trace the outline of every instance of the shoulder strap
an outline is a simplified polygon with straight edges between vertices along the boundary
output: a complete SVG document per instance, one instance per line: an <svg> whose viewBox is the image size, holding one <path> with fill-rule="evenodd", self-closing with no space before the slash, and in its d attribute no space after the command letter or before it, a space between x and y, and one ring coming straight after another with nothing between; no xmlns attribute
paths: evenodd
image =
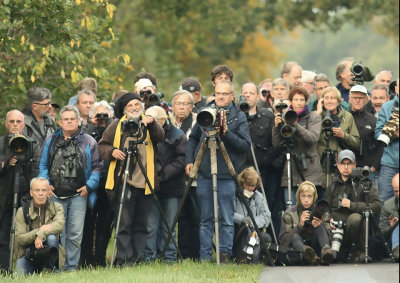
<svg viewBox="0 0 400 283"><path fill-rule="evenodd" d="M29 215L30 202L26 202L22 207L23 211L23 215L24 215L25 222L29 227L29 231L32 231L33 230L32 225L32 221Z"/></svg>

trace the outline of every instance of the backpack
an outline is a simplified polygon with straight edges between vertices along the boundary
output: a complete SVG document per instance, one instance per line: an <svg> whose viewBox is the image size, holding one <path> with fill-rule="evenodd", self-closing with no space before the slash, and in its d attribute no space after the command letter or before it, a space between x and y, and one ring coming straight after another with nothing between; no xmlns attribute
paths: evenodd
<svg viewBox="0 0 400 283"><path fill-rule="evenodd" d="M258 237L255 233L254 229L246 225L242 225L238 230L234 241L233 248L233 256L236 260L237 263L258 263L260 258L260 241Z"/></svg>
<svg viewBox="0 0 400 283"><path fill-rule="evenodd" d="M269 253L269 256L272 258L272 262L263 262L266 264L274 266L298 266L305 265L305 261L303 260L303 256L302 252L293 250L293 249L272 243L267 245L267 249Z"/></svg>

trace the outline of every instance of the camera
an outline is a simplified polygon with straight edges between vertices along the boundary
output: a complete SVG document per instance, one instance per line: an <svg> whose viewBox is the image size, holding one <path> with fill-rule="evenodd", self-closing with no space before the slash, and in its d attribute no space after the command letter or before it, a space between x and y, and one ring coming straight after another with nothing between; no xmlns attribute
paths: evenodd
<svg viewBox="0 0 400 283"><path fill-rule="evenodd" d="M261 94L265 97L272 95L271 94L270 90L263 89L261 92Z"/></svg>
<svg viewBox="0 0 400 283"><path fill-rule="evenodd" d="M95 116L97 120L107 120L109 117L110 116L106 113L97 113L96 116Z"/></svg>
<svg viewBox="0 0 400 283"><path fill-rule="evenodd" d="M390 83L388 88L390 100L393 100L396 96L397 95L395 90L397 82L398 81L393 80L395 81L393 81Z"/></svg>
<svg viewBox="0 0 400 283"><path fill-rule="evenodd" d="M291 138L294 134L296 130L296 128L291 125L295 122L297 122L296 121L298 117L297 113L293 110L289 110L285 112L284 112L282 116L282 118L285 122L284 126L283 124L280 130L280 133L283 138L287 139Z"/></svg>
<svg viewBox="0 0 400 283"><path fill-rule="evenodd" d="M333 235L331 247L334 253L334 258L336 259L341 246L341 243L343 239L344 234L345 222L344 222L341 220L337 221L333 221L333 225L334 225L336 229L333 231Z"/></svg>
<svg viewBox="0 0 400 283"><path fill-rule="evenodd" d="M54 260L58 258L58 249L54 247L49 248L51 247L44 246L44 248L38 249L36 249L34 245L30 246L24 250L24 253L25 259L31 262L45 262L49 260L50 259Z"/></svg>
<svg viewBox="0 0 400 283"><path fill-rule="evenodd" d="M396 102L395 102L392 108L392 112L387 123L383 126L381 135L379 136L377 140L384 143L385 145L386 146L390 144L391 140L395 134L398 130L399 126L399 107Z"/></svg>
<svg viewBox="0 0 400 283"><path fill-rule="evenodd" d="M309 220L306 221L306 224L311 225L311 223L314 217L319 218L317 219L322 219L323 216L329 212L329 204L327 201L320 199L322 200L317 201L311 208L310 211L310 215Z"/></svg>
<svg viewBox="0 0 400 283"><path fill-rule="evenodd" d="M148 101L149 105L154 106L159 106L160 104L161 99L164 97L164 94L160 92L156 92L158 93L153 93L148 95Z"/></svg>
<svg viewBox="0 0 400 283"><path fill-rule="evenodd" d="M287 108L288 108L288 104L284 103L281 99L279 102L280 103L275 104L274 107L276 110L277 111L281 113Z"/></svg>
<svg viewBox="0 0 400 283"><path fill-rule="evenodd" d="M334 124L334 122L331 116L331 114L329 110L326 110L325 112L325 116L323 120L322 121L322 125L321 123L322 130L326 132L331 131Z"/></svg>
<svg viewBox="0 0 400 283"><path fill-rule="evenodd" d="M370 175L370 168L367 166L363 166L365 167L358 167L353 169L352 172L351 176L354 177L364 179L364 178L368 178Z"/></svg>
<svg viewBox="0 0 400 283"><path fill-rule="evenodd" d="M212 105L212 106L204 109L199 112L196 119L197 123L202 127L213 127L218 128L220 134L222 135L224 132L224 126L226 118L227 117L229 113L228 111L221 108L217 109L215 105Z"/></svg>
<svg viewBox="0 0 400 283"><path fill-rule="evenodd" d="M371 73L368 67L362 65L361 62L354 62L350 68L350 70L355 77L353 78L352 79L354 83L354 84L358 84L362 85L366 80L368 82L373 80L374 76Z"/></svg>
<svg viewBox="0 0 400 283"><path fill-rule="evenodd" d="M242 112L247 113L249 112L250 108L250 106L245 97L246 96L240 96L239 101L239 108Z"/></svg>
<svg viewBox="0 0 400 283"><path fill-rule="evenodd" d="M349 196L345 193L344 193L340 195L339 194L338 201L338 208L341 208L342 207L342 203L341 205L343 199L347 199L348 197Z"/></svg>
<svg viewBox="0 0 400 283"><path fill-rule="evenodd" d="M139 121L135 121L135 120L131 118L127 120L126 120L121 123L121 126L122 132L127 133L131 136L134 137L140 137L141 135L141 122Z"/></svg>
<svg viewBox="0 0 400 283"><path fill-rule="evenodd" d="M22 155L32 150L32 140L31 142L28 138L21 134L14 134L10 137L8 145L11 151L16 155Z"/></svg>

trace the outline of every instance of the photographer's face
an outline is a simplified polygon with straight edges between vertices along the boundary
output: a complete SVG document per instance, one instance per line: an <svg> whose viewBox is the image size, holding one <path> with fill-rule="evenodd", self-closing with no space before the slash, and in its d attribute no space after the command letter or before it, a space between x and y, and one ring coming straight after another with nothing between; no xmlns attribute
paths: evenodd
<svg viewBox="0 0 400 283"><path fill-rule="evenodd" d="M341 175L346 178L350 177L351 173L352 175L352 170L355 168L356 164L356 163L348 159L344 159L342 162L338 162L337 165L337 167Z"/></svg>
<svg viewBox="0 0 400 283"><path fill-rule="evenodd" d="M279 100L288 99L289 89L288 89L283 85L276 85L272 87L271 95L274 99L275 100Z"/></svg>
<svg viewBox="0 0 400 283"><path fill-rule="evenodd" d="M76 105L76 106L78 109L82 118L86 121L85 119L87 119L89 115L89 113L95 102L95 99L93 95L83 94L79 97L79 101Z"/></svg>
<svg viewBox="0 0 400 283"><path fill-rule="evenodd" d="M79 124L80 122L76 115L77 114L73 111L64 111L60 119L59 123L62 129L64 135L70 135L74 133L78 130Z"/></svg>
<svg viewBox="0 0 400 283"><path fill-rule="evenodd" d="M331 92L328 92L324 95L323 100L323 106L324 106L326 110L328 110L332 112L334 112L336 111L338 106L339 106L339 102L335 94Z"/></svg>
<svg viewBox="0 0 400 283"><path fill-rule="evenodd" d="M193 104L191 103L190 98L188 94L183 94L175 97L173 103L172 109L175 117L180 120L183 120L187 118L191 112L193 108Z"/></svg>
<svg viewBox="0 0 400 283"><path fill-rule="evenodd" d="M368 102L367 97L368 96L363 93L359 92L351 92L350 95L349 100L351 107L352 110L355 111L359 111L363 110L367 102Z"/></svg>
<svg viewBox="0 0 400 283"><path fill-rule="evenodd" d="M283 78L288 82L291 87L294 86L301 86L302 84L302 69L300 66L296 65L291 69L290 73L286 74L283 74Z"/></svg>
<svg viewBox="0 0 400 283"><path fill-rule="evenodd" d="M379 112L383 104L389 100L389 96L386 91L387 90L381 89L376 89L371 92L371 103L374 108L376 112Z"/></svg>
<svg viewBox="0 0 400 283"><path fill-rule="evenodd" d="M256 104L258 100L257 89L255 85L251 83L246 83L242 88L242 95L245 96L246 100L250 106L250 108L254 107Z"/></svg>
<svg viewBox="0 0 400 283"><path fill-rule="evenodd" d="M232 102L234 98L234 94L230 85L226 83L218 83L215 87L215 103L217 107L223 107L227 106L232 103Z"/></svg>
<svg viewBox="0 0 400 283"><path fill-rule="evenodd" d="M344 82L344 83L349 85L353 83L352 79L355 77L353 73L350 70L350 68L352 64L352 62L348 62L345 69L340 75L342 83Z"/></svg>
<svg viewBox="0 0 400 283"><path fill-rule="evenodd" d="M318 99L320 99L325 88L326 88L330 86L328 81L319 81L321 82L316 82L315 85L314 89L314 93L317 95Z"/></svg>
<svg viewBox="0 0 400 283"><path fill-rule="evenodd" d="M242 184L243 189L249 191L253 192L255 190L256 186L254 185Z"/></svg>
<svg viewBox="0 0 400 283"><path fill-rule="evenodd" d="M213 86L215 87L218 82L226 80L224 81L231 81L230 77L225 73L221 73L221 74L216 75L216 77L215 77L213 82L212 83Z"/></svg>
<svg viewBox="0 0 400 283"><path fill-rule="evenodd" d="M30 190L30 194L33 199L34 204L36 207L41 206L43 206L46 202L48 196L49 190L49 186L48 188L47 182L37 181L32 184L32 188Z"/></svg>
<svg viewBox="0 0 400 283"><path fill-rule="evenodd" d="M306 104L306 100L304 96L301 94L295 94L292 99L291 104L294 111L299 111L303 110Z"/></svg>
<svg viewBox="0 0 400 283"><path fill-rule="evenodd" d="M308 191L306 192L301 192L299 196L302 206L306 209L310 208L313 203L313 200L314 196L312 192Z"/></svg>
<svg viewBox="0 0 400 283"><path fill-rule="evenodd" d="M106 123L106 119L97 119L96 116L98 114L103 113L108 115L108 117L111 117L111 115L108 109L102 106L98 106L95 111L91 120L93 124L94 124L98 127L105 127Z"/></svg>
<svg viewBox="0 0 400 283"><path fill-rule="evenodd" d="M128 120L130 118L137 119L140 117L143 111L142 106L142 102L137 99L134 99L130 101L129 102L126 106L125 105L124 112L127 116Z"/></svg>
<svg viewBox="0 0 400 283"><path fill-rule="evenodd" d="M5 125L7 129L9 134L21 134L23 129L25 125L24 121L24 117L21 112L17 111L11 111L9 115L7 116L6 120Z"/></svg>

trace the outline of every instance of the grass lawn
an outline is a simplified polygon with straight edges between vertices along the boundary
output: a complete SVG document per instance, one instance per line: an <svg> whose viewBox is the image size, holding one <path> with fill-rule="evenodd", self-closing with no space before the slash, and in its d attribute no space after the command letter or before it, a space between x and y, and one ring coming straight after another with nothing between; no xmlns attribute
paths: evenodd
<svg viewBox="0 0 400 283"><path fill-rule="evenodd" d="M174 282L172 283L187 282L258 282L259 276L264 265L245 265L229 264L217 266L215 263L197 263L189 260L185 260L180 263L168 264L159 262L151 264L143 264L132 267L110 269L110 268L85 269L74 272L66 272L58 274L42 274L23 277L16 275L4 278L0 277L0 281L5 282L67 282L71 283L82 282L161 282Z"/></svg>

